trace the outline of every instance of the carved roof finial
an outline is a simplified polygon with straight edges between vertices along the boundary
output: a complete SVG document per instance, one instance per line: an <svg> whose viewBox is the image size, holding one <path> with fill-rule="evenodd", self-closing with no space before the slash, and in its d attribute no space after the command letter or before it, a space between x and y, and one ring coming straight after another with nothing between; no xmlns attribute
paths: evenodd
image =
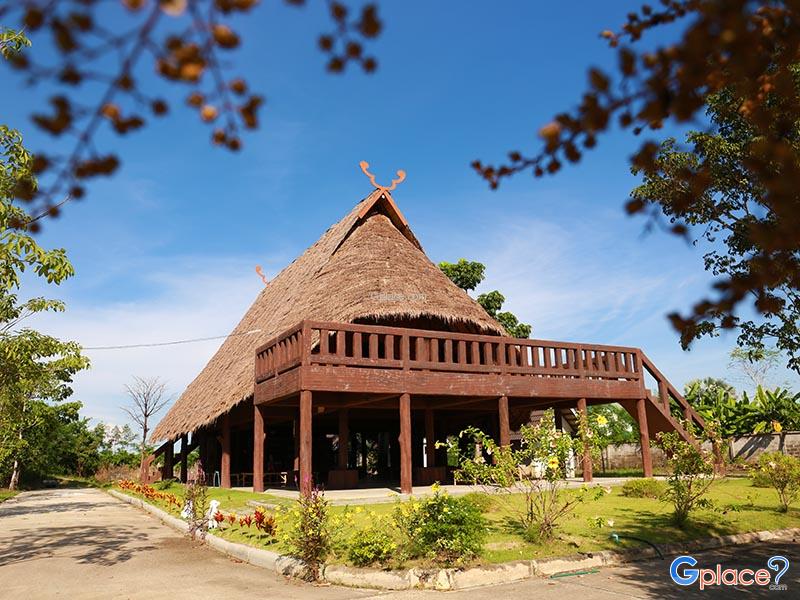
<svg viewBox="0 0 800 600"><path fill-rule="evenodd" d="M361 161L359 164L363 173L368 177L371 183L375 188L386 192L390 192L394 190L398 184L405 180L406 174L404 170L396 170L397 179L393 179L390 186L383 186L378 184L375 179L375 176L368 171L369 167L369 163L366 161Z"/></svg>

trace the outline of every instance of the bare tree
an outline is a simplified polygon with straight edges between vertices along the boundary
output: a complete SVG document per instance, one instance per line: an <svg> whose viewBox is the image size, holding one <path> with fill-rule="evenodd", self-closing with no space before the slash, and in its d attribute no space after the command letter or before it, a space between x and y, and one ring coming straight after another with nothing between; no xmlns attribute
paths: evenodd
<svg viewBox="0 0 800 600"><path fill-rule="evenodd" d="M150 419L167 405L171 399L166 394L166 383L157 377L145 378L135 376L131 385L125 385L126 393L130 399L130 404L121 408L142 430L140 465L145 459L147 438L150 428Z"/></svg>
<svg viewBox="0 0 800 600"><path fill-rule="evenodd" d="M772 379L772 374L781 364L781 352L774 348L746 348L736 347L729 354L729 368L740 372L740 378L745 381L751 381L755 387L765 387Z"/></svg>

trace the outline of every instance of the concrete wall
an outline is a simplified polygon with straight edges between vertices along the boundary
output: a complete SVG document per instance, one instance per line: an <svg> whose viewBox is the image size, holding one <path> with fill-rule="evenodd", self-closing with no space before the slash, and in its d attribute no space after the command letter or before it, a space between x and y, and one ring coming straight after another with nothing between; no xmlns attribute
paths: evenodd
<svg viewBox="0 0 800 600"><path fill-rule="evenodd" d="M639 444L623 444L619 446L610 446L603 450L599 467L603 467L607 470L620 469L641 469L642 465L641 449ZM651 454L654 467L660 467L665 465L665 457L663 452L653 444L651 442Z"/></svg>
<svg viewBox="0 0 800 600"><path fill-rule="evenodd" d="M800 458L800 431L796 432L786 432L779 434L764 434L744 436L732 439L730 445L730 456L733 460L740 459L750 462L757 460L762 453L779 451ZM603 453L602 460L606 469L641 468L641 452L639 444L625 444L618 446L609 446ZM651 450L654 467L665 466L665 458L663 452L651 443Z"/></svg>
<svg viewBox="0 0 800 600"><path fill-rule="evenodd" d="M733 439L731 443L731 456L735 459L743 459L747 461L757 460L759 455L766 452L782 452L800 458L800 432L795 431L776 434L765 434L745 436Z"/></svg>

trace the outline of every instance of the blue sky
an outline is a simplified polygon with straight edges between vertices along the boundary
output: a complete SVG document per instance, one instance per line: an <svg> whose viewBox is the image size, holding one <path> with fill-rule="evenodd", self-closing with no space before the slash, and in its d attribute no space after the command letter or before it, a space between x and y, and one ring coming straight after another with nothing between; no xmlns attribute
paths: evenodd
<svg viewBox="0 0 800 600"><path fill-rule="evenodd" d="M267 95L260 130L244 138L244 150L236 155L211 147L208 130L190 111L174 107L169 117L123 139L103 134L104 144L123 155L123 168L113 178L95 183L85 201L70 205L61 218L47 223L42 243L67 247L78 276L50 294L68 301L68 313L40 321L40 327L90 346L152 342L227 334L263 285L253 270L260 263L272 277L371 190L357 163L367 159L380 181L387 181L399 167L409 174L394 196L433 261L470 258L487 264L487 280L477 292L499 288L508 298L507 307L533 326L533 337L641 346L678 387L694 377L721 376L741 385L726 363L733 336L699 342L690 353L682 352L664 314L687 308L707 290L710 279L702 267L701 250L663 233L643 234L643 220L625 216L622 206L635 181L626 162L637 140L613 132L579 165L540 181L522 174L492 193L468 166L473 159L500 160L510 149L535 150L537 128L580 99L589 65L611 67L615 58L597 33L621 25L633 2L379 2L386 30L369 48L379 59L379 72L369 77L353 68L343 76L327 75L315 38L330 27L321 2L300 10L267 1L240 24L245 46L230 57L236 73L246 74L252 88ZM155 349L89 352L95 366L75 380L75 398L84 401L89 417L122 423L123 385L134 375L163 377L177 396L219 346L214 341ZM44 106L44 91L25 88L17 75L4 68L0 72L0 120L21 129L33 151L53 144L29 123L30 106ZM142 82L176 100L182 96L152 78L149 64L139 75ZM798 381L790 372L779 372L775 382ZM645 43L657 43L669 37L668 32Z"/></svg>

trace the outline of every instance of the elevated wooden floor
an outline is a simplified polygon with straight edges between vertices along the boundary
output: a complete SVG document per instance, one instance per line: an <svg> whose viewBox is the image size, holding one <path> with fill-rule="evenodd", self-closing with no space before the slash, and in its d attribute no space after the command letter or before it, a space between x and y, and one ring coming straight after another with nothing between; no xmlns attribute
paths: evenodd
<svg viewBox="0 0 800 600"><path fill-rule="evenodd" d="M257 349L255 364L255 441L263 440L263 422L272 410L284 407L299 410L300 430L299 455L301 486L310 487L312 405L341 411L340 427L347 428L347 410L353 407L399 409L401 460L401 488L411 488L410 443L410 410L425 410L427 423L434 418L426 413L439 410L497 410L501 443L508 443L509 410L555 406L572 406L585 413L586 405L619 402L640 425L645 474L651 473L649 439L660 431L677 431L686 440L694 441L679 419L704 427L702 419L639 348L572 343L354 324L304 321ZM263 457L254 456L254 473L257 477ZM591 464L584 463L584 471L591 479ZM654 397L647 388L652 385L658 394Z"/></svg>

